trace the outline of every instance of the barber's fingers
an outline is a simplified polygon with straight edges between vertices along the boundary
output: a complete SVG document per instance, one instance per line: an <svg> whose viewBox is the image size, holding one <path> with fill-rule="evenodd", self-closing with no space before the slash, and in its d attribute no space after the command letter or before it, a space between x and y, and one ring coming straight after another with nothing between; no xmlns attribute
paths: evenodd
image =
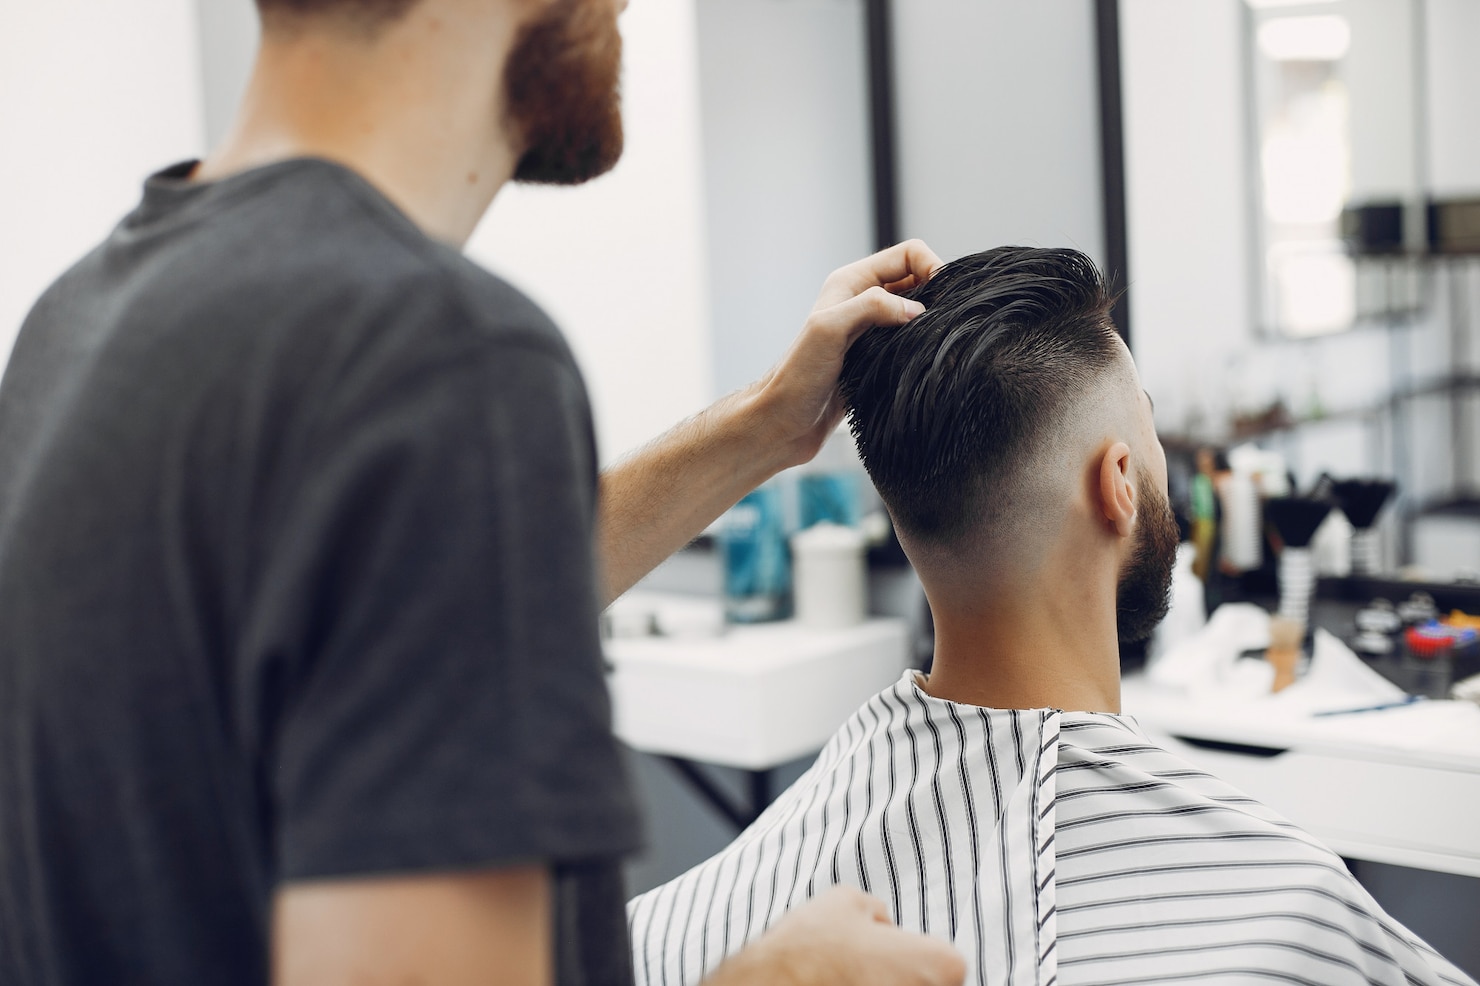
<svg viewBox="0 0 1480 986"><path fill-rule="evenodd" d="M901 986L906 983L915 986L963 986L967 970L965 961L961 953L949 943L935 938L902 930L892 926L880 929L879 933L893 939L891 948L883 955L876 967L880 973L877 986Z"/></svg>
<svg viewBox="0 0 1480 986"><path fill-rule="evenodd" d="M927 278L918 276L913 274L899 280L884 285L884 288L891 293L898 294L904 293L916 287L920 284L924 283Z"/></svg>
<svg viewBox="0 0 1480 986"><path fill-rule="evenodd" d="M888 924L892 924L887 907L881 899L854 887L843 885L839 885L826 890L817 897L814 906L821 907L836 906L840 908L857 912L875 922Z"/></svg>
<svg viewBox="0 0 1480 986"><path fill-rule="evenodd" d="M897 326L907 322L924 312L926 308L917 302L890 293L884 287L875 285L830 307L815 310L808 318L807 329L812 333L826 338L841 351L871 326Z"/></svg>
<svg viewBox="0 0 1480 986"><path fill-rule="evenodd" d="M850 297L858 295L875 286L893 291L906 290L927 279L941 263L940 259L922 240L912 239L895 245L856 262L835 270L825 281L813 311L834 306Z"/></svg>
<svg viewBox="0 0 1480 986"><path fill-rule="evenodd" d="M802 920L808 924L806 938L813 947L825 941L833 961L832 972L842 973L853 986L962 986L966 971L963 957L950 943L900 929L892 921L882 900L855 888L838 885L803 907L811 912Z"/></svg>
<svg viewBox="0 0 1480 986"><path fill-rule="evenodd" d="M853 946L858 963L850 979L854 986L962 986L967 971L964 959L959 951L948 942L901 929L886 919L870 924L868 932L861 932Z"/></svg>

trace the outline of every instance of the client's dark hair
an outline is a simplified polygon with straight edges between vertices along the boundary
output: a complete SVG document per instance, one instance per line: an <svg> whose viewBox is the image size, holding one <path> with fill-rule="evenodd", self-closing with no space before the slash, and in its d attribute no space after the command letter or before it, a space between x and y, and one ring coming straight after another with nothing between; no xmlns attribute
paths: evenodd
<svg viewBox="0 0 1480 986"><path fill-rule="evenodd" d="M1116 358L1115 331L1108 315L1115 298L1093 261L1076 250L999 247L945 264L927 282L908 293L928 310L903 327L870 329L847 353L840 385L864 465L901 530L924 543L951 541L985 519L982 494L990 489L1004 511L1022 471L1034 462L1043 442L1073 403Z"/></svg>

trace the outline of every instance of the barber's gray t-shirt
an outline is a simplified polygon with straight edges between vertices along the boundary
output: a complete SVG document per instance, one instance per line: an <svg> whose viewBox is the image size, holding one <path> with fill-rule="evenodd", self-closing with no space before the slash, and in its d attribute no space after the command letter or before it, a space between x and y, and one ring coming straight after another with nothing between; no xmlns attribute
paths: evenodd
<svg viewBox="0 0 1480 986"><path fill-rule="evenodd" d="M25 323L0 389L0 983L265 984L271 895L285 882L360 875L438 873L548 860L557 876L556 941L563 984L630 982L618 859L638 844L636 814L611 728L597 632L593 542L596 471L588 402L569 350L548 318L519 292L428 237L353 172L322 160L291 160L206 185L187 182L188 164L151 178L139 208L44 295Z"/></svg>

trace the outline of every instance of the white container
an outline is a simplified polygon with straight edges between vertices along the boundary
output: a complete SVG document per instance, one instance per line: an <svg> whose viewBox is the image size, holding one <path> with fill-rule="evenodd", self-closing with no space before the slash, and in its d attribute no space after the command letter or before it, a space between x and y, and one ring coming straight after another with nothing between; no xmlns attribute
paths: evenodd
<svg viewBox="0 0 1480 986"><path fill-rule="evenodd" d="M855 528L824 522L805 529L792 537L795 619L803 626L819 629L833 629L853 626L864 621L866 609L866 590L865 543L863 534Z"/></svg>
<svg viewBox="0 0 1480 986"><path fill-rule="evenodd" d="M1223 557L1239 571L1248 571L1260 567L1262 553L1261 506L1258 489L1252 477L1235 471L1220 488L1223 510Z"/></svg>
<svg viewBox="0 0 1480 986"><path fill-rule="evenodd" d="M1182 642L1197 635L1206 626L1205 593L1204 583L1192 572L1196 549L1190 542L1178 546L1172 580L1169 611L1154 631L1148 650L1148 660L1153 662Z"/></svg>

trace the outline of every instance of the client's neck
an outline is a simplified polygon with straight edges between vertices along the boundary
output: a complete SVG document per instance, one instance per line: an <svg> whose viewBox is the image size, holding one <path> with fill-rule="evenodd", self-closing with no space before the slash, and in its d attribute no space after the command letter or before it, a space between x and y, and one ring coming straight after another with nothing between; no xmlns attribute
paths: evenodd
<svg viewBox="0 0 1480 986"><path fill-rule="evenodd" d="M1119 651L1116 633L1115 580L1097 573L1093 565L1050 566L1019 582L996 580L993 585L972 590L925 577L935 623L935 655L925 691L938 698L990 708L1051 708L1118 713L1120 709Z"/></svg>

